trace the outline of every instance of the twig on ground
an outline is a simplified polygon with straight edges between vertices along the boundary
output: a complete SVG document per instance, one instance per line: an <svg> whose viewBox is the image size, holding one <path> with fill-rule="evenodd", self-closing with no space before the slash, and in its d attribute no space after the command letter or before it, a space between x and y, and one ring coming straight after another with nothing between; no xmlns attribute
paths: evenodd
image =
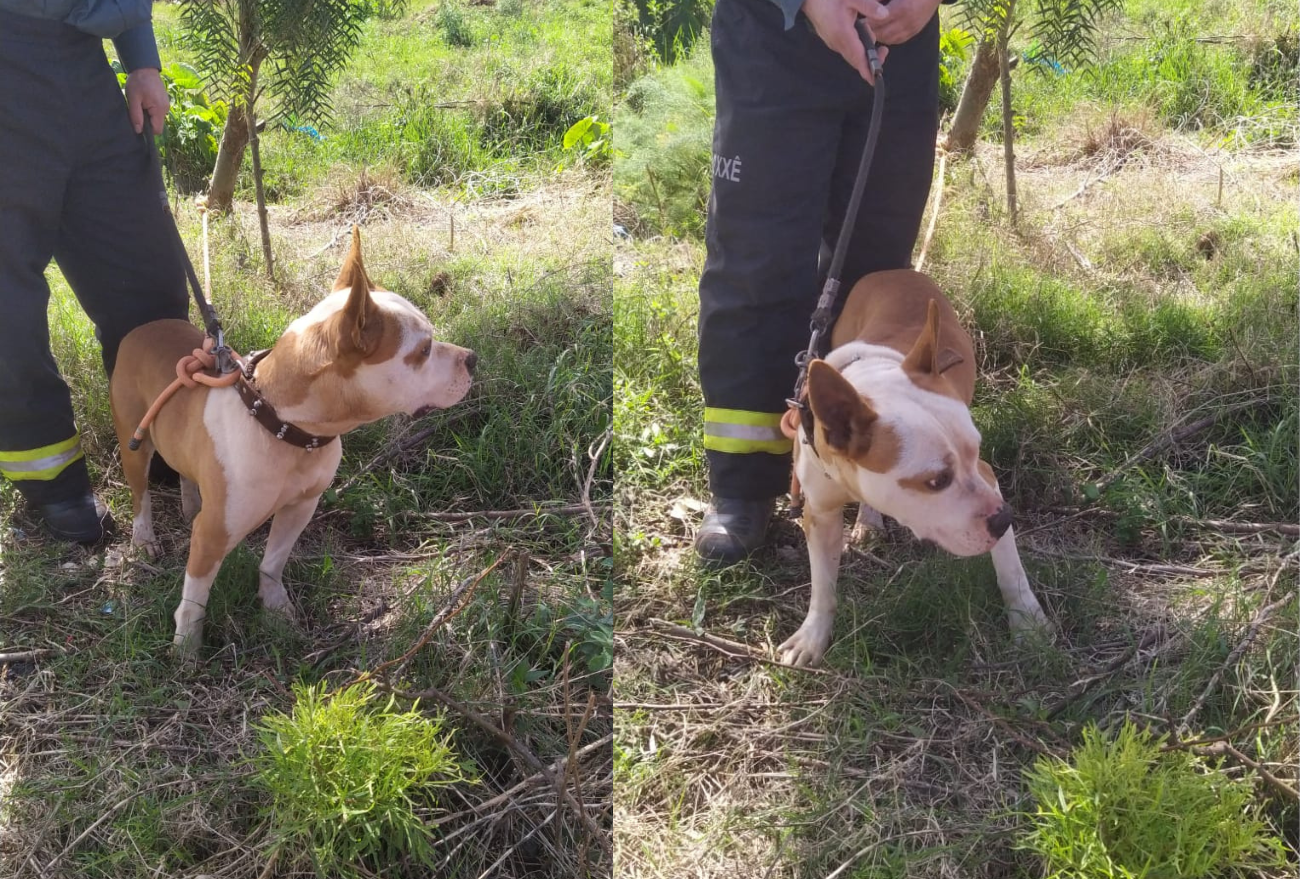
<svg viewBox="0 0 1300 879"><path fill-rule="evenodd" d="M531 750L476 712L431 685L418 692L411 692L398 689L381 682L376 682L379 688L400 697L412 700L430 698L437 700L473 723L512 751L537 773L542 775L558 791L565 805L573 811L589 834L604 851L612 851L612 845L605 835L567 789L561 788L555 774L547 769Z"/></svg>
<svg viewBox="0 0 1300 879"><path fill-rule="evenodd" d="M588 453L591 462L582 489L582 502L594 528L599 528L601 523L595 513L591 499L591 490L599 463L612 439L612 424L606 431L593 451L589 446Z"/></svg>
<svg viewBox="0 0 1300 879"><path fill-rule="evenodd" d="M1058 702L1046 710L1044 718L1050 721L1097 683L1108 678L1126 665L1138 653L1153 646L1164 638L1166 634L1162 628L1157 627L1145 632L1138 642L1132 644L1120 655L1096 672L1074 682Z"/></svg>
<svg viewBox="0 0 1300 879"><path fill-rule="evenodd" d="M821 668L791 666L769 659L747 645L732 641L707 633L697 633L685 627L657 618L649 618L649 623L669 636L680 640L704 645L731 658L743 659L793 671L822 675L833 675L833 673Z"/></svg>
<svg viewBox="0 0 1300 879"><path fill-rule="evenodd" d="M1290 590L1286 590L1282 597L1264 606L1257 611L1241 640L1233 649L1211 677L1206 686L1180 721L1179 728L1186 730L1214 691L1225 672L1237 663L1270 615L1278 609L1293 600L1295 594ZM1267 592L1271 593L1281 575L1291 564L1289 560L1284 560L1271 579Z"/></svg>
<svg viewBox="0 0 1300 879"><path fill-rule="evenodd" d="M58 651L51 649L31 649L33 650L0 652L0 665L34 661L51 655L55 655Z"/></svg>
<svg viewBox="0 0 1300 879"><path fill-rule="evenodd" d="M1093 554L1077 554L1065 553L1037 546L1022 544L1027 552L1038 555L1070 561L1096 562L1121 569L1132 574L1145 574L1205 578L1228 575L1234 572L1228 569L1206 569L1180 565L1164 564L1147 564L1132 562L1127 560Z"/></svg>
<svg viewBox="0 0 1300 879"><path fill-rule="evenodd" d="M1300 803L1300 791L1275 776L1262 764L1244 754L1227 741L1219 741L1205 747L1190 749L1197 755L1209 757L1227 757L1255 771L1261 780L1270 788L1292 802Z"/></svg>
<svg viewBox="0 0 1300 879"><path fill-rule="evenodd" d="M1246 409L1254 408L1264 405L1267 401L1263 399L1251 399L1228 406L1212 414L1180 427L1174 427L1157 437L1142 449L1128 458L1118 467L1096 483L1097 491L1104 491L1122 474L1134 465L1154 457L1162 451L1216 424L1220 419Z"/></svg>
<svg viewBox="0 0 1300 879"><path fill-rule="evenodd" d="M374 668L355 677L348 685L374 678L387 669L395 665L399 674L414 655L427 644L436 631L462 611L468 604L480 582L513 553L507 552L501 555L490 565L477 575L464 581L454 590L445 607L436 614L415 644L401 657L382 663Z"/></svg>
<svg viewBox="0 0 1300 879"><path fill-rule="evenodd" d="M1043 756L1054 756L1051 750L1041 743L1024 735L1017 730L1005 719L993 712L978 701L947 681L940 681L960 700L969 707L974 709L989 719L1000 729L1021 745Z"/></svg>
<svg viewBox="0 0 1300 879"><path fill-rule="evenodd" d="M447 522L457 522L480 518L497 520L514 518L537 517L544 515L572 515L586 512L590 513L593 507L604 507L609 505L608 501L588 501L580 504L557 506L539 505L533 508L509 510L414 514L419 518Z"/></svg>

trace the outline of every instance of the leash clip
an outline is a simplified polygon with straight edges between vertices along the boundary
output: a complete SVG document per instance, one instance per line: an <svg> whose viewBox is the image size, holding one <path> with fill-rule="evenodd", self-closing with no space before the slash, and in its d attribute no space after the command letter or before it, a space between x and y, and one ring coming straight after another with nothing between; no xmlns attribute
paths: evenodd
<svg viewBox="0 0 1300 879"><path fill-rule="evenodd" d="M239 367L233 357L233 351L224 343L224 331L218 327L215 334L211 336L215 341L211 352L215 358L218 375L225 375L237 371Z"/></svg>

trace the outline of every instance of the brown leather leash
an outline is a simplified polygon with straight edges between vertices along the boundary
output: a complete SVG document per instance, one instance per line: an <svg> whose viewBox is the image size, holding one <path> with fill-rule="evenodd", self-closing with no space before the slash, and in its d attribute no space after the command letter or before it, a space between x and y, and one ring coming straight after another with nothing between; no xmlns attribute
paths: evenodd
<svg viewBox="0 0 1300 879"><path fill-rule="evenodd" d="M837 240L828 274L819 300L810 322L810 338L808 346L796 356L795 362L799 369L792 396L786 400L788 408L780 423L783 436L797 441L800 426L804 428L805 441L813 450L813 414L807 400L806 381L811 361L820 355L822 342L829 335L841 288L840 277L847 254L848 246L860 207L871 163L879 136L885 97L883 70L876 44L863 19L858 18L855 25L864 46L873 77L873 103L868 132L854 185ZM803 496L797 473L792 465L788 518L801 519L803 512Z"/></svg>

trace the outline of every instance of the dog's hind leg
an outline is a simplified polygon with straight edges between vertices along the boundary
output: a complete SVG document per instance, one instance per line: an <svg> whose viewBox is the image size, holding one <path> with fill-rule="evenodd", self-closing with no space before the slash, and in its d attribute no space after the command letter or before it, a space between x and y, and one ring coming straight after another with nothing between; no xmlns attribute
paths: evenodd
<svg viewBox="0 0 1300 879"><path fill-rule="evenodd" d="M152 501L147 478L150 462L154 454L154 446L146 439L139 449L133 451L124 446L121 452L123 471L132 494L132 545L141 549L151 558L155 559L160 555L161 547L154 532L152 520Z"/></svg>
<svg viewBox="0 0 1300 879"><path fill-rule="evenodd" d="M265 553L259 568L259 595L265 608L292 618L294 614L292 604L282 582L282 574L291 550L313 515L319 499L319 495L280 509L273 518Z"/></svg>
<svg viewBox="0 0 1300 879"><path fill-rule="evenodd" d="M180 487L182 510L183 514L187 521L192 523L202 508L201 496L197 484L193 481L181 475L180 480Z"/></svg>
<svg viewBox="0 0 1300 879"><path fill-rule="evenodd" d="M884 524L883 515L868 504L861 502L858 506L858 513L849 538L851 544L860 546L867 541L871 531L884 531Z"/></svg>

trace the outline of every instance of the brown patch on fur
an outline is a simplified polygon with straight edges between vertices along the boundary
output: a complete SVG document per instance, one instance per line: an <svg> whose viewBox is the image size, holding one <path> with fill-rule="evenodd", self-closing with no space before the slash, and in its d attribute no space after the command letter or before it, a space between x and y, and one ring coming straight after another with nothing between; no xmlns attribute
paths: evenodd
<svg viewBox="0 0 1300 879"><path fill-rule="evenodd" d="M412 369L417 369L429 359L430 354L426 354L422 346L409 353L403 358L403 362ZM428 342L431 346L432 339Z"/></svg>
<svg viewBox="0 0 1300 879"><path fill-rule="evenodd" d="M809 404L819 425L826 445L855 460L869 452L873 424L877 421L877 416L868 403L840 373L824 361L816 360L810 366L807 382Z"/></svg>

